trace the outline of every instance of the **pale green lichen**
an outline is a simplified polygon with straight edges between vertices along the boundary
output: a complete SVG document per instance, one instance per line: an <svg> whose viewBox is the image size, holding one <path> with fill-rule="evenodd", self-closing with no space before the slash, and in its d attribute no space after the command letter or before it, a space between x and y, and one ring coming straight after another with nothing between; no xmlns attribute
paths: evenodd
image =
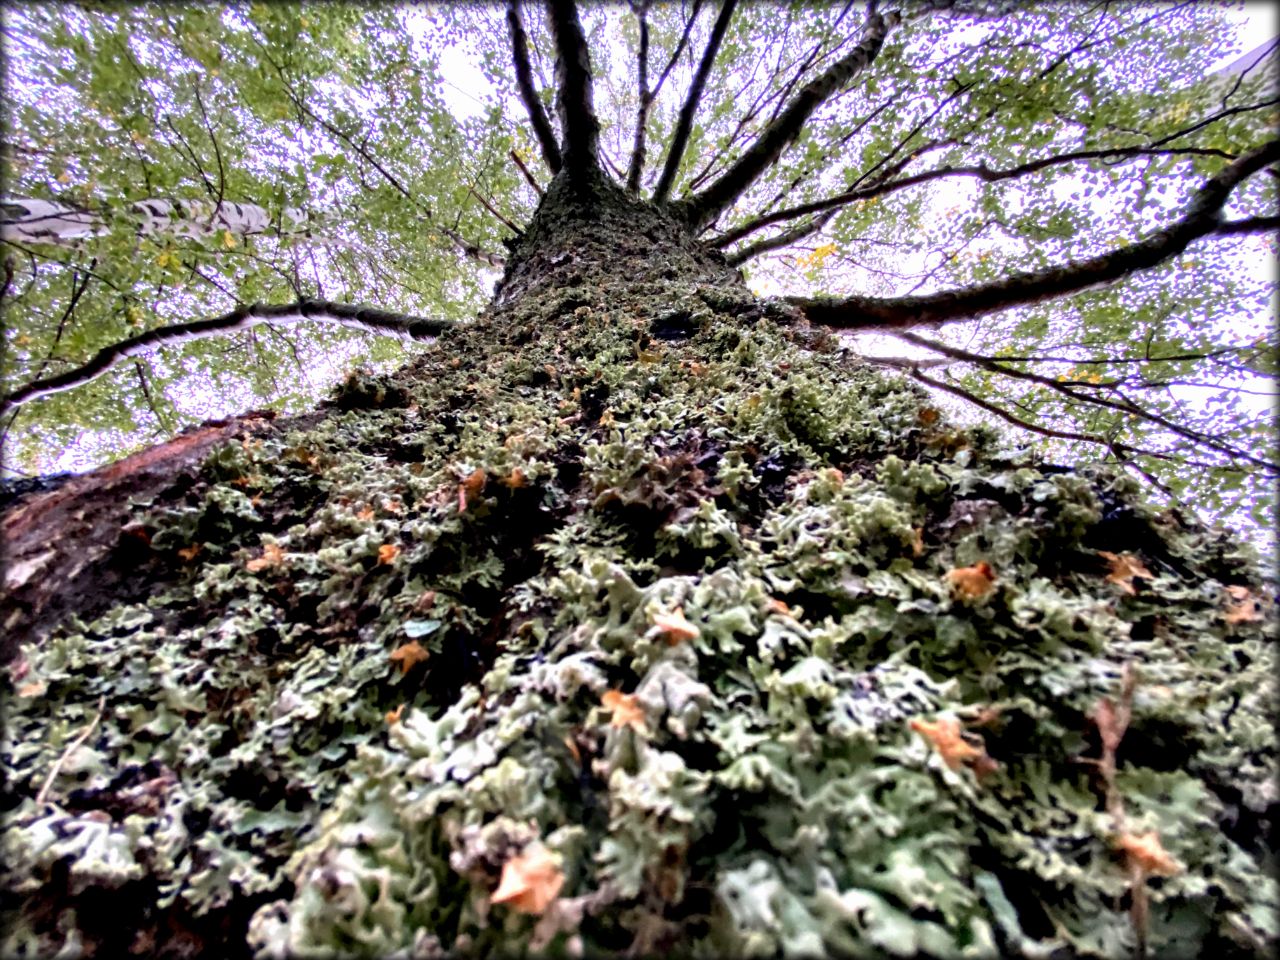
<svg viewBox="0 0 1280 960"><path fill-rule="evenodd" d="M443 340L395 384L359 377L316 425L222 448L180 500L137 508L173 573L147 601L123 603L91 623L72 622L25 650L0 750L10 771L4 820L6 955L75 954L79 942L119 945L173 920L199 938L223 915L261 956L508 954L533 949L743 955L1047 956L1059 946L1081 956L1122 956L1134 944L1126 875L1089 761L1100 756L1089 712L1119 689L1123 663L1141 675L1116 782L1135 830L1156 830L1183 871L1149 881L1151 951L1263 953L1277 941L1269 825L1275 807L1272 613L1231 623L1229 585L1261 592L1247 557L1230 541L1143 506L1131 480L1104 470L1067 471L997 456L992 435L922 418L920 393L832 354L800 350L768 320L720 315L679 347L643 341L653 296L583 284L561 301L513 305L502 325L483 319L464 337ZM506 860L536 840L558 857L566 878L561 897L540 919L488 901ZM953 769L909 724L944 717L973 725L999 770ZM1139 553L1153 572L1130 593L1110 582L1098 549ZM995 570L990 592L958 597L946 574L985 561ZM64 762L44 804L33 802L46 775L94 716L99 696L106 704L94 736ZM602 697L609 690L635 696L644 723L614 725ZM706 304L706 282L661 281L671 302ZM95 893L106 890L134 925L115 935ZM403 672L388 654L413 639L429 657ZM674 643L662 620L679 610L692 634Z"/></svg>

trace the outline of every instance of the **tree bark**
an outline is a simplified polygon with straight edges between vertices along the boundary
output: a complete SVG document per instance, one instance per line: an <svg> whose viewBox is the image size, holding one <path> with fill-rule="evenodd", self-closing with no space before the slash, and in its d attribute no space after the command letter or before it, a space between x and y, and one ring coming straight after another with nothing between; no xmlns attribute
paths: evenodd
<svg viewBox="0 0 1280 960"><path fill-rule="evenodd" d="M5 953L50 953L76 939L100 955L507 955L528 950L701 954L1105 952L1137 943L1237 956L1266 951L1274 811L1270 601L1231 543L1144 504L1122 474L997 453L989 430L951 425L916 387L858 365L745 289L741 276L676 218L593 172L572 181L565 167L513 249L493 304L473 325L444 331L425 355L391 376L355 376L321 409L301 420L223 423L8 506L3 529L21 549L8 574L51 595L10 594L0 611L14 639L4 753ZM1140 930L1122 905L1147 893L1146 865L1169 870Z"/></svg>
<svg viewBox="0 0 1280 960"><path fill-rule="evenodd" d="M203 201L151 199L129 204L130 215L137 219L139 234L145 236L166 235L195 238L216 236L224 231L237 236L260 234L276 229L290 233L306 229L305 217L295 208L286 208L276 217L260 205L229 202L213 203ZM102 216L90 210L38 199L11 199L0 202L6 218L0 222L0 238L11 241L67 245L82 239L106 234L111 228Z"/></svg>

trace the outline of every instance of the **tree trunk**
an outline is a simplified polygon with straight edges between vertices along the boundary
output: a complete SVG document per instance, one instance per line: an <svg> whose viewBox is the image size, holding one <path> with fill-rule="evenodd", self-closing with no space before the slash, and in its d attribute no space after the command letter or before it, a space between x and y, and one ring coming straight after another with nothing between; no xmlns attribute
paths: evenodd
<svg viewBox="0 0 1280 960"><path fill-rule="evenodd" d="M225 201L218 203L204 201L152 199L129 204L130 215L136 220L139 236L166 235L185 238L208 238L224 233L244 236L276 231L291 233L305 229L306 223L301 211L286 207L276 219L262 206ZM86 238L106 235L111 227L103 216L88 210L37 199L11 199L0 202L6 218L0 222L0 238L11 242L44 243L66 246Z"/></svg>
<svg viewBox="0 0 1280 960"><path fill-rule="evenodd" d="M5 955L78 943L106 955L503 955L547 947L585 952L989 956L1037 951L1115 957L1135 949L1258 956L1274 945L1272 655L1257 575L1232 543L1144 505L1124 476L997 455L991 431L950 426L915 388L859 365L745 290L740 275L666 214L600 179L573 186L562 172L513 252L491 309L392 377L353 377L322 410L303 418L227 422L8 507L11 590L0 615L29 639L9 664L14 691L5 732Z"/></svg>

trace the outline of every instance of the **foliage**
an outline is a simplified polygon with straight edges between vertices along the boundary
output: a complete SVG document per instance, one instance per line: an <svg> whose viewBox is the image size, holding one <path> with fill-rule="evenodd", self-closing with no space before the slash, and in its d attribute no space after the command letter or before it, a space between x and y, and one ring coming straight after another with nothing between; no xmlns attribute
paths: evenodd
<svg viewBox="0 0 1280 960"><path fill-rule="evenodd" d="M237 305L326 296L458 320L479 306L490 270L461 253L466 244L498 254L539 198L508 156L539 166L512 80L503 8L488 4L404 9L338 4L251 4L224 8L40 5L9 11L13 99L9 194L89 207L107 219L111 232L71 246L6 242L5 314L10 333L5 382L11 387L82 362L97 349L143 329L225 312ZM897 293L961 286L1095 252L1137 236L1175 215L1198 180L1275 130L1275 100L1265 65L1232 77L1206 73L1230 48L1230 31L1213 3L1163 7L1050 4L1011 13L971 2L949 12L908 5L870 70L820 107L785 153L706 234L712 242L786 209L943 167L981 163L996 171L1074 151L1144 148L1133 154L1053 164L996 183L950 176L776 223L724 246L737 256L766 241L746 267L755 286L772 292ZM1272 242L1246 236L1214 239L1111 289L1007 311L940 331L933 340L987 359L979 364L911 343L907 353L947 363L940 374L956 394L986 399L1025 422L1098 438L1109 456L1208 516L1270 526L1276 429L1269 392L1277 346L1268 310L1273 278L1238 266L1272 254ZM398 361L405 347L348 331L315 328L302 332L269 330L157 352L102 381L26 408L6 431L9 465L28 472L92 464L212 414L254 404L298 410L352 363ZM799 87L858 42L856 6L795 5L737 10L709 76L677 178L676 198L720 175ZM639 101L637 15L620 5L585 9L606 165L626 171ZM645 5L650 89L670 65L647 116L646 190L651 187L716 11L697 3L691 25L684 6ZM302 213L305 230L197 239L141 231L128 203L149 198L238 202ZM541 16L527 15L534 75L547 109L554 108L551 40ZM1275 206L1275 178L1252 178L1233 203L1241 211ZM1027 437L1067 458L1083 455L1082 445ZM483 72L458 76L460 52Z"/></svg>

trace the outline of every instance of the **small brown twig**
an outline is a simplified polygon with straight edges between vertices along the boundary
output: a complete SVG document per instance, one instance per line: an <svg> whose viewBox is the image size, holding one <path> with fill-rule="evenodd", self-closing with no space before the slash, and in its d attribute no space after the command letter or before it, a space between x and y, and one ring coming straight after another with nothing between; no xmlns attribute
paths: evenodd
<svg viewBox="0 0 1280 960"><path fill-rule="evenodd" d="M537 181L529 170L517 151L513 149L508 154L518 167L526 180L540 197L544 195L544 190Z"/></svg>

